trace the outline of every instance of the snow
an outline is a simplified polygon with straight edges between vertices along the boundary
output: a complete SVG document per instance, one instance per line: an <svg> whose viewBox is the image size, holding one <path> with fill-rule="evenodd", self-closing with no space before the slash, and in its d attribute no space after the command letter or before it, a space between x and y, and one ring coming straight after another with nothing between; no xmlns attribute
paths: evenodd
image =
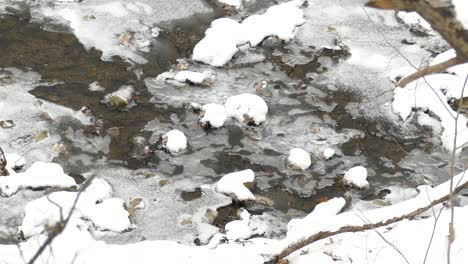
<svg viewBox="0 0 468 264"><path fill-rule="evenodd" d="M247 239L252 236L252 232L249 226L250 218L251 216L246 209L242 209L242 211L240 214L240 220L235 220L230 222L226 224L225 228L226 232L226 237L231 240L242 239Z"/></svg>
<svg viewBox="0 0 468 264"><path fill-rule="evenodd" d="M468 2L464 0L452 0L452 3L455 7L455 11L457 15L458 20L460 21L465 29L466 31L468 28L468 12L467 14L468 6Z"/></svg>
<svg viewBox="0 0 468 264"><path fill-rule="evenodd" d="M168 150L171 154L176 154L186 149L187 147L187 139L184 133L179 130L175 129L170 131L163 135L163 147Z"/></svg>
<svg viewBox="0 0 468 264"><path fill-rule="evenodd" d="M420 26L426 30L432 30L430 24L416 12L407 12L401 11L397 13L398 18L399 18L406 24L413 27L418 26Z"/></svg>
<svg viewBox="0 0 468 264"><path fill-rule="evenodd" d="M180 71L175 74L174 79L175 80L182 83L189 82L195 84L208 84L213 82L214 80L214 76L209 72L199 73L201 72L185 71Z"/></svg>
<svg viewBox="0 0 468 264"><path fill-rule="evenodd" d="M244 184L246 183L250 183L254 182L255 177L254 173L251 169L247 169L242 171L230 173L224 176L217 182L215 186L215 190L220 193L230 196L235 199L239 201L248 200L255 200L255 196L251 192Z"/></svg>
<svg viewBox="0 0 468 264"><path fill-rule="evenodd" d="M234 118L240 122L250 123L250 121L257 125L261 124L266 120L266 116L268 112L268 107L266 103L262 98L257 95L247 93L243 93L238 95L232 96L227 99L225 103L225 107L226 113L228 117Z"/></svg>
<svg viewBox="0 0 468 264"><path fill-rule="evenodd" d="M131 226L129 215L128 211L124 209L125 204L123 200L118 198L111 198L103 201L90 208L88 213L86 211L86 217L90 219L98 230L107 230L115 232L122 232L128 230Z"/></svg>
<svg viewBox="0 0 468 264"><path fill-rule="evenodd" d="M69 176L64 173L62 167L55 163L35 162L24 172L16 173L12 173L8 176L0 177L0 192L1 196L10 196L23 189L34 188L54 187L65 188L75 186L75 181Z"/></svg>
<svg viewBox="0 0 468 264"><path fill-rule="evenodd" d="M227 119L227 116L224 105L217 104L211 103L212 104L207 104L202 106L202 118L201 116L200 122L202 126L206 126L208 125L213 128L219 128L223 126Z"/></svg>
<svg viewBox="0 0 468 264"><path fill-rule="evenodd" d="M25 166L26 164L26 160L24 157L24 156L16 154L17 153L4 153L7 163L6 168L10 171L8 172L12 173L12 170L16 168L21 168Z"/></svg>
<svg viewBox="0 0 468 264"><path fill-rule="evenodd" d="M78 197L79 192L72 192L66 191L54 192L28 203L25 208L25 215L22 223L19 229L25 237L30 237L41 233L46 229L67 218L73 207L74 210L71 218L73 222L82 221L79 219L87 219L93 223L96 229L104 231L124 232L132 227L127 212L124 207L124 201L117 198L111 198L112 191L108 183L101 179L95 178L85 191ZM76 205L74 206L76 200Z"/></svg>
<svg viewBox="0 0 468 264"><path fill-rule="evenodd" d="M127 106L132 100L134 89L132 86L122 86L116 91L106 95L104 98L104 103L114 106L121 107Z"/></svg>
<svg viewBox="0 0 468 264"><path fill-rule="evenodd" d="M323 158L327 160L333 157L335 153L335 150L331 148L325 148L327 149L323 150L322 154Z"/></svg>
<svg viewBox="0 0 468 264"><path fill-rule="evenodd" d="M311 161L310 154L306 151L302 149L298 148L294 148L290 150L288 158L288 162L291 166L296 167L302 170L305 170L309 168L311 164Z"/></svg>
<svg viewBox="0 0 468 264"><path fill-rule="evenodd" d="M242 7L242 0L217 0L219 3L234 7L236 9L241 9Z"/></svg>
<svg viewBox="0 0 468 264"><path fill-rule="evenodd" d="M97 92L101 92L105 91L105 88L100 85L99 82L96 81L92 83L89 86L89 90L92 91Z"/></svg>
<svg viewBox="0 0 468 264"><path fill-rule="evenodd" d="M205 37L194 47L193 54L193 59L214 66L220 67L229 62L239 49L241 45L248 44L252 47L259 45L264 38L271 36L275 36L282 40L288 41L294 37L294 29L304 23L303 13L300 7L305 2L302 0L294 0L289 2L270 7L263 15L253 15L247 18L241 23L229 18L221 18L212 22L211 26L205 33Z"/></svg>
<svg viewBox="0 0 468 264"><path fill-rule="evenodd" d="M343 181L348 184L355 186L359 188L365 188L369 186L369 184L367 180L367 170L365 167L361 166L357 166L348 170L345 174L343 178Z"/></svg>
<svg viewBox="0 0 468 264"><path fill-rule="evenodd" d="M452 150L454 146L455 129L458 135L456 148L465 145L468 141L467 119L462 115L458 116L458 122L455 121L456 113L450 106L447 101L468 96L468 89L465 89L462 96L462 91L466 74L468 74L468 64L462 64L448 69L452 74L434 74L421 78L410 83L403 88L399 87L394 90L393 111L397 114L404 120L408 118L413 109L419 109L428 110L440 118L443 131L440 136L444 147L449 150ZM437 56L430 65L433 65L454 57L455 53L452 49ZM409 72L406 68L401 70L405 72ZM462 151L459 148L458 152Z"/></svg>
<svg viewBox="0 0 468 264"><path fill-rule="evenodd" d="M113 0L89 0L87 1L74 1L74 3L63 3L52 5L46 1L34 1L31 5L31 13L34 20L47 21L54 19L61 23L69 26L77 38L87 49L94 48L103 52L102 59L111 60L113 56L117 55L137 63L147 63L141 52L147 52L152 44L156 42L155 38L158 36L159 29L153 25L163 21L167 22L188 17L196 13L203 14L212 11L202 0L176 0L172 1L158 0L139 1Z"/></svg>

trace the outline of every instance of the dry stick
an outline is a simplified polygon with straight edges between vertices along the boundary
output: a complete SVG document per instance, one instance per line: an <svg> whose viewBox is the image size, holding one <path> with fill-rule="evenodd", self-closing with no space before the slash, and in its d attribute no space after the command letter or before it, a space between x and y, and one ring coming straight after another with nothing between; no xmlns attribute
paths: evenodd
<svg viewBox="0 0 468 264"><path fill-rule="evenodd" d="M467 61L462 58L457 56L457 57L448 60L431 66L429 66L419 70L412 74L403 78L398 82L397 86L402 87L404 87L411 82L412 82L424 76L426 76L432 74L444 72L446 70L450 67L466 62Z"/></svg>
<svg viewBox="0 0 468 264"><path fill-rule="evenodd" d="M49 232L47 239L44 242L39 248L34 255L27 264L34 264L35 262L38 258L43 252L53 241L59 234L61 234L66 227L70 220L76 207L82 193L84 192L94 179L95 175L93 175L86 180L78 191L78 193L75 199L68 215L66 219L57 223L56 224ZM59 209L62 210L62 208Z"/></svg>
<svg viewBox="0 0 468 264"><path fill-rule="evenodd" d="M433 201L428 205L417 209L407 214L395 217L387 220L383 222L379 222L374 224L367 224L360 226L346 226L342 227L335 231L322 231L315 234L311 236L306 239L293 244L289 246L277 255L273 256L273 260L277 262L294 252L319 240L323 239L340 234L344 233L365 231L389 225L403 220L408 219L415 217L428 210L434 206L449 200L450 195L454 195L458 193L468 186L468 182L465 182L454 189L453 192ZM265 262L268 263L273 263L271 262Z"/></svg>
<svg viewBox="0 0 468 264"><path fill-rule="evenodd" d="M457 110L457 114L455 118L455 130L453 148L451 160L450 165L451 176L450 183L450 190L449 203L451 214L451 219L449 225L449 239L447 255L447 263L450 264L451 262L451 248L452 244L455 239L454 215L453 196L454 196L453 191L453 180L455 173L455 167L457 147L457 137L458 125L458 121L460 114L460 106ZM461 93L461 98L463 98L464 92L468 78L468 73L465 79Z"/></svg>

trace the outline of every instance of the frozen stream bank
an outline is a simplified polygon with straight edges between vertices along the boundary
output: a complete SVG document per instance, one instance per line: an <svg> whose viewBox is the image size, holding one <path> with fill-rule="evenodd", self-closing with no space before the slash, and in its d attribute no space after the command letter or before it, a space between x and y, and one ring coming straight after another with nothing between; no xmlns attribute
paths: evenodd
<svg viewBox="0 0 468 264"><path fill-rule="evenodd" d="M244 9L223 11L211 3L197 0L190 12L183 0L178 7L158 7L159 0L147 5L126 5L119 1L89 1L33 6L28 16L8 7L0 18L0 123L0 145L6 152L24 155L26 162L17 172L22 174L36 161L58 162L78 185L93 175L110 183L110 188L98 188L89 194L89 201L99 204L83 209L73 226L90 230L90 234L79 233L84 245L91 239L120 244L163 239L181 242L186 246L208 243L213 235L228 232L230 238L264 237L277 239L285 236L288 220L309 214L318 203L344 196L344 204L335 208L348 210L381 207L414 197L419 184L439 184L449 178L449 158L440 138L442 128L437 115L429 111L413 111L404 122L392 109L394 84L388 79L394 71L406 66L389 42L417 64L444 50L445 44L437 37L415 35L391 14L362 9L358 1L347 3L340 1L297 1L290 11L295 20L284 29L292 33L258 40L257 32L265 37L279 35L273 29L242 32L227 41L233 57L226 60L223 67L214 67L191 60L192 52L214 19L223 16L234 20L220 23L241 31L249 22L248 16L267 12L271 17L249 18L268 21L282 12L266 11L270 4L259 1L245 1ZM15 195L0 198L1 228L5 232L4 243L14 243L19 230L26 227L23 221L25 205L52 191L48 186L23 186ZM241 201L233 202L214 185L225 174L248 169L253 171L255 180L244 180L255 200L227 194ZM370 183L368 188L355 188L356 182L341 180L350 169L359 166L365 167L364 181ZM287 160L292 148L300 148L309 155L311 166L297 166ZM98 210L114 212L123 226L107 226ZM457 172L464 171L468 158L464 149L456 165ZM158 8L180 10L181 14L166 13L155 19ZM210 32L216 43L216 33L229 39L221 27ZM32 231L18 239L42 239ZM164 135L176 129L176 144ZM96 39L90 36L107 30L105 26L114 29ZM59 191L68 192L72 186L58 186ZM113 19L104 23L100 19L107 16ZM54 223L44 219L34 224ZM89 32L91 25L101 31Z"/></svg>

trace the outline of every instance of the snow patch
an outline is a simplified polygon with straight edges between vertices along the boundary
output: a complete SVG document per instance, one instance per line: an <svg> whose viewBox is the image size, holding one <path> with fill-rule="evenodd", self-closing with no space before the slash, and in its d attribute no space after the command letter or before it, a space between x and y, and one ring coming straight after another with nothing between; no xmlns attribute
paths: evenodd
<svg viewBox="0 0 468 264"><path fill-rule="evenodd" d="M220 193L230 196L235 199L240 201L247 200L255 200L255 196L251 192L244 184L246 183L250 183L254 182L255 177L254 172L250 169L241 171L230 173L224 176L217 182L215 186L215 190Z"/></svg>
<svg viewBox="0 0 468 264"><path fill-rule="evenodd" d="M179 130L175 129L168 132L162 136L163 145L163 149L164 148L172 154L176 154L186 149L187 147L187 139L184 133Z"/></svg>
<svg viewBox="0 0 468 264"><path fill-rule="evenodd" d="M357 166L348 170L345 174L343 178L343 181L348 184L355 186L359 188L365 188L369 186L369 184L367 180L367 170L365 167L361 166Z"/></svg>
<svg viewBox="0 0 468 264"><path fill-rule="evenodd" d="M302 170L305 170L310 167L311 163L311 161L310 154L306 151L302 149L298 148L294 148L290 150L290 153L288 157L288 162L291 166L296 167L297 167Z"/></svg>
<svg viewBox="0 0 468 264"><path fill-rule="evenodd" d="M260 97L253 94L246 93L238 95L232 96L227 99L225 103L225 108L227 116L235 119L241 122L249 123L253 122L254 124L258 125L262 123L266 120L266 116L268 112L268 107L265 101Z"/></svg>
<svg viewBox="0 0 468 264"><path fill-rule="evenodd" d="M62 167L56 163L34 162L25 172L13 173L9 176L0 177L0 196L10 196L22 189L33 188L38 188L53 187L66 188L74 186L76 184L73 178L64 173Z"/></svg>
<svg viewBox="0 0 468 264"><path fill-rule="evenodd" d="M202 116L200 119L200 124L204 127L209 126L215 128L219 128L223 126L227 119L227 116L224 105L217 104L211 103L213 104L207 104L202 106Z"/></svg>
<svg viewBox="0 0 468 264"><path fill-rule="evenodd" d="M249 43L251 47L257 46L265 38L271 36L275 36L282 40L288 41L294 37L294 29L304 23L303 12L300 8L304 2L303 0L294 0L289 2L270 7L263 15L253 15L247 18L241 23L229 18L221 18L212 22L211 27L205 32L205 36L195 47L193 51L193 59L214 66L220 67L227 63L237 53L239 46Z"/></svg>

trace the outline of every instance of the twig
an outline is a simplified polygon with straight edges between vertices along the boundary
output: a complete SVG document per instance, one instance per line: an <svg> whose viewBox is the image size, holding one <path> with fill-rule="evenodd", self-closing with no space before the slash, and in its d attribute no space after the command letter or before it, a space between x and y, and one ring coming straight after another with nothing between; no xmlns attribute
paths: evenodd
<svg viewBox="0 0 468 264"><path fill-rule="evenodd" d="M44 242L39 248L34 255L27 264L34 264L37 259L43 252L53 241L59 234L61 234L66 227L70 220L73 214L82 193L86 190L93 180L95 176L96 175L93 175L87 179L78 190L78 193L68 214L66 219L59 222L55 224L55 226L49 231L47 239ZM59 209L62 210L62 208Z"/></svg>

